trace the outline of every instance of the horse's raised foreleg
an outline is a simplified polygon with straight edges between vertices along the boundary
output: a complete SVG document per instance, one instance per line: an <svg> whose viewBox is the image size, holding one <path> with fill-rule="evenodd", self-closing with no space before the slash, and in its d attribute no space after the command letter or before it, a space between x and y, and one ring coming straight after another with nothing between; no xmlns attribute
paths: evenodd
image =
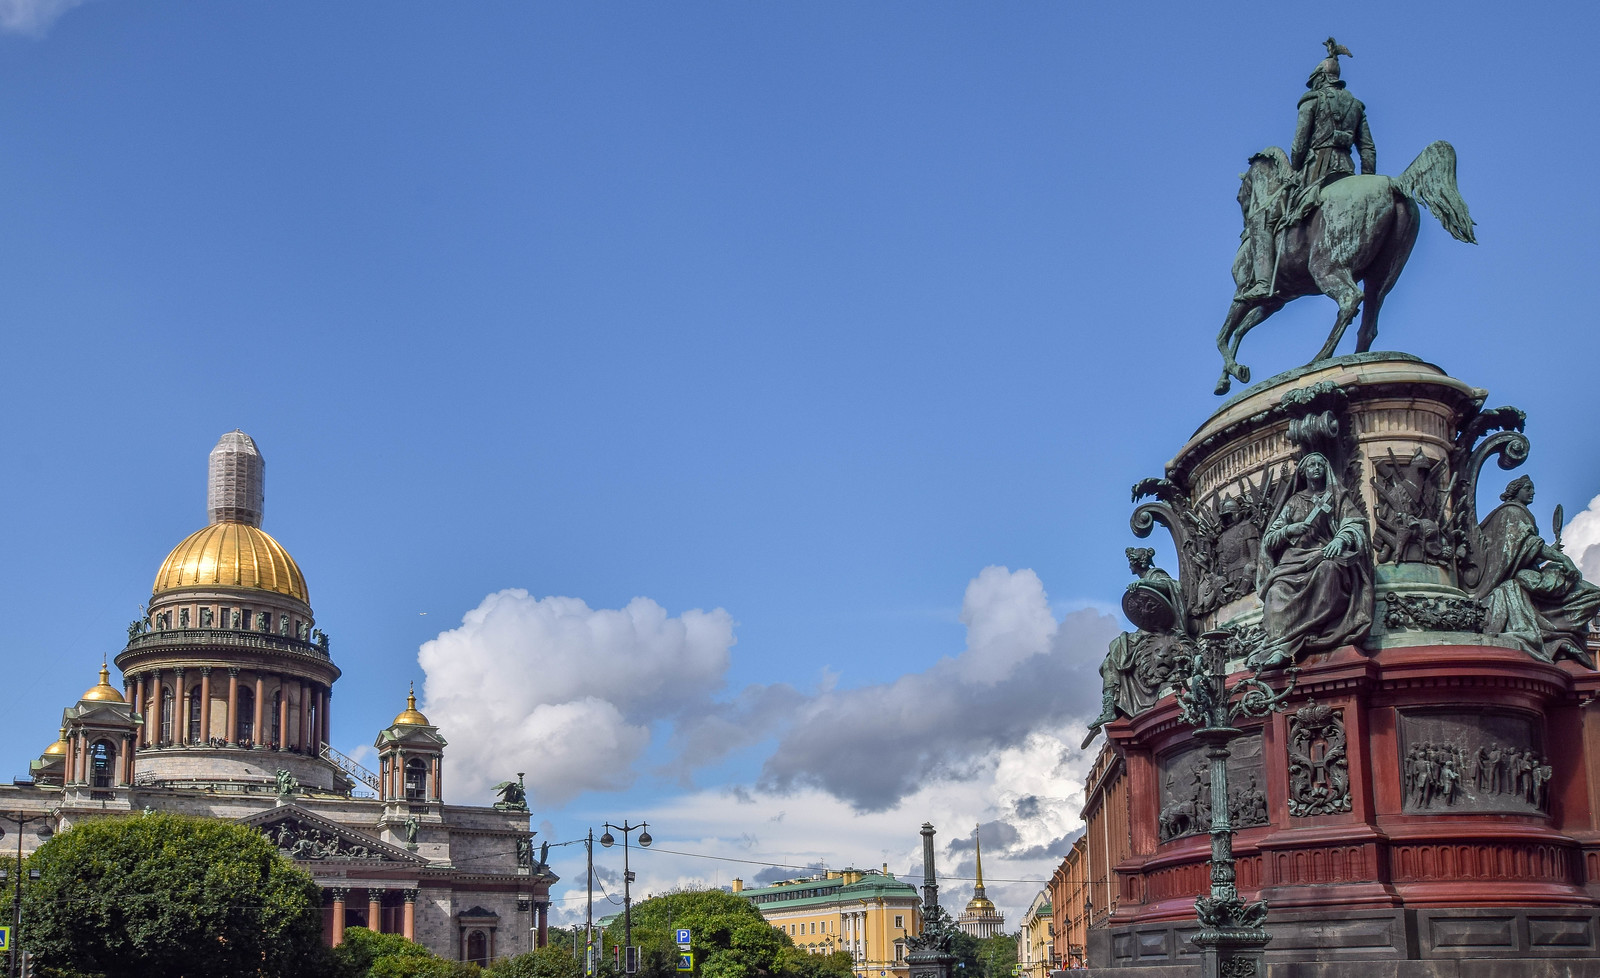
<svg viewBox="0 0 1600 978"><path fill-rule="evenodd" d="M1239 346L1245 334L1282 306L1283 302L1269 301L1265 303L1249 304L1234 301L1218 339L1218 345L1224 359L1224 368L1215 390L1218 395L1227 393L1231 386L1230 376L1248 385L1251 377L1250 367L1238 363L1236 359Z"/></svg>
<svg viewBox="0 0 1600 978"><path fill-rule="evenodd" d="M1238 344L1238 340L1235 335L1248 308L1246 303L1234 301L1230 306L1223 325L1217 337L1217 345L1223 360L1223 369L1214 391L1218 396L1227 393L1231 386L1231 379L1241 369L1235 359Z"/></svg>

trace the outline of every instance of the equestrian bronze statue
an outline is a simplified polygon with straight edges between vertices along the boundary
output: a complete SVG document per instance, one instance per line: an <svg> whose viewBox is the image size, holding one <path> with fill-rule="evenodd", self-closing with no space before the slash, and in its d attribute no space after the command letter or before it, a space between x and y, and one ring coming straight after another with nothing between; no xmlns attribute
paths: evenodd
<svg viewBox="0 0 1600 978"><path fill-rule="evenodd" d="M1376 151L1363 104L1348 92L1339 77L1339 56L1351 53L1329 37L1328 55L1312 73L1300 103L1295 137L1289 154L1274 145L1251 157L1238 194L1246 228L1232 268L1237 290L1216 342L1225 362L1215 393L1227 393L1234 378L1248 384L1251 370L1235 360L1243 335L1295 298L1322 293L1338 302L1334 329L1311 363L1330 358L1358 309L1362 312L1356 351L1367 352L1376 336L1379 311L1409 257L1418 232L1421 205L1426 206L1455 239L1476 244L1468 209L1456 186L1454 147L1441 140L1428 145L1398 178L1376 174ZM1360 156L1361 172L1357 175L1352 150Z"/></svg>

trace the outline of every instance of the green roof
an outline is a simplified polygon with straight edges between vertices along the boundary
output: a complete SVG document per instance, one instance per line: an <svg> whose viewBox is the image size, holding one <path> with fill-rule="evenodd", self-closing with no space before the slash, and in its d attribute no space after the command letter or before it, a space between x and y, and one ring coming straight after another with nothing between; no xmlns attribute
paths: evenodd
<svg viewBox="0 0 1600 978"><path fill-rule="evenodd" d="M770 886L746 889L736 894L762 909L787 910L829 906L841 902L853 902L858 899L897 898L917 899L917 889L913 886L876 871L862 871L862 877L858 882L846 884L844 877L822 878L804 878L781 882Z"/></svg>

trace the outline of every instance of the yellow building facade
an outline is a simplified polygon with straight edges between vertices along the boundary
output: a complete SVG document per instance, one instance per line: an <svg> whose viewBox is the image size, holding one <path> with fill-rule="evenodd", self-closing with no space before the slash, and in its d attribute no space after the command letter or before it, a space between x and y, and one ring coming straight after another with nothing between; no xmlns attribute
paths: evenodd
<svg viewBox="0 0 1600 978"><path fill-rule="evenodd" d="M741 880L734 880L733 893L750 901L769 923L790 937L798 947L811 953L824 954L842 951L852 954L856 974L862 978L909 978L906 939L921 935L920 897L916 888L889 875L886 866L881 870L848 869L779 882L759 888L744 888Z"/></svg>
<svg viewBox="0 0 1600 978"><path fill-rule="evenodd" d="M1017 941L1018 966L1020 974L1032 978L1048 978L1049 972L1055 968L1053 911L1050 893L1042 889L1034 898L1023 918Z"/></svg>

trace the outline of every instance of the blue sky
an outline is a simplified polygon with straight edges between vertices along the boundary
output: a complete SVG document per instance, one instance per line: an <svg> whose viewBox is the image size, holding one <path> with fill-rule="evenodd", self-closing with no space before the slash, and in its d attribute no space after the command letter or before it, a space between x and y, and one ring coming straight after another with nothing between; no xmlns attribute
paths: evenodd
<svg viewBox="0 0 1600 978"><path fill-rule="evenodd" d="M137 612L166 550L203 522L205 454L223 430L246 429L268 457L267 526L299 559L345 675L334 696L337 746L369 743L415 679L455 718L510 669L530 676L520 705L577 710L551 729L618 762L610 786L548 791L534 822L559 841L604 818L654 818L680 848L790 861L908 865L925 815L945 824L996 823L990 874L1035 879L1076 816L1070 782L1084 759L1056 751L1085 693L1023 706L1005 698L1020 649L1053 649L1092 677L1126 573L1128 485L1155 473L1214 406L1215 347L1240 220L1234 197L1246 156L1292 135L1295 100L1330 31L1357 53L1344 75L1368 106L1382 172L1397 173L1432 139L1452 140L1481 245L1458 245L1429 219L1385 314L1377 347L1417 353L1529 413L1540 508L1579 512L1600 489L1593 423L1596 132L1586 69L1598 18L1590 5L1255 5L1127 4L232 4L0 1L0 411L3 656L5 756L20 774ZM805 753L801 717L842 719L951 690L935 752L887 742L904 726L877 716L845 765ZM1250 336L1242 353L1260 378L1310 357L1333 319L1331 302L1300 300ZM515 630L546 619L590 626L639 597L663 614L584 644ZM532 781L582 753L485 755L482 744L457 756L492 758L464 792L528 765ZM738 865L662 858L645 880L727 879ZM492 640L461 621L492 594L513 588L505 631ZM874 770L880 762L950 789L923 795ZM995 780L1034 757L1056 776ZM711 626L696 638L674 632L698 608ZM1020 883L999 895L1014 916L1033 891ZM446 631L435 666L424 670L417 650ZM617 728L572 704L609 705Z"/></svg>

